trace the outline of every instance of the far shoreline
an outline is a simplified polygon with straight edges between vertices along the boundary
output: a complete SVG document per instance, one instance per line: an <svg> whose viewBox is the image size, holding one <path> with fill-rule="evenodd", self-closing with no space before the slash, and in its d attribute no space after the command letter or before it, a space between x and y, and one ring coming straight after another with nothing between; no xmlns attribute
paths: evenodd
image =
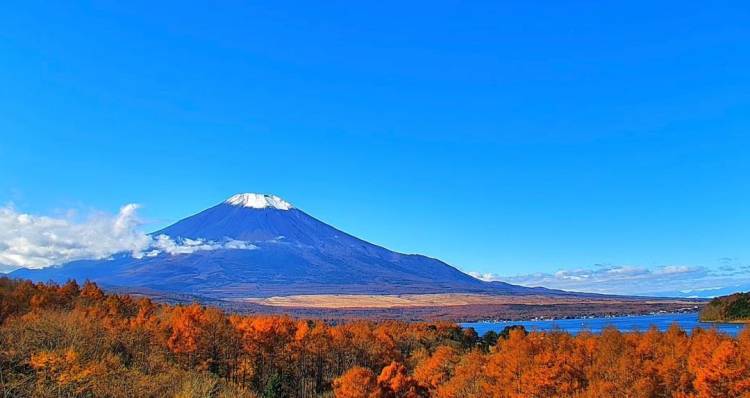
<svg viewBox="0 0 750 398"><path fill-rule="evenodd" d="M700 320L700 318L699 317L699 321L703 323L707 323L726 324L750 324L750 319L746 320Z"/></svg>
<svg viewBox="0 0 750 398"><path fill-rule="evenodd" d="M527 322L551 322L564 320L565 321L601 319L639 317L665 315L688 314L700 314L700 309L691 309L689 310L661 311L657 312L639 313L626 313L597 315L575 316L567 317L543 318L509 319L500 319L494 320L484 319L471 321L459 322L459 324L472 323L489 323L487 324L498 323ZM736 323L734 322L714 322L717 323ZM750 321L745 322L735 322L738 323L750 323ZM703 323L710 323L712 322L707 322L698 320Z"/></svg>

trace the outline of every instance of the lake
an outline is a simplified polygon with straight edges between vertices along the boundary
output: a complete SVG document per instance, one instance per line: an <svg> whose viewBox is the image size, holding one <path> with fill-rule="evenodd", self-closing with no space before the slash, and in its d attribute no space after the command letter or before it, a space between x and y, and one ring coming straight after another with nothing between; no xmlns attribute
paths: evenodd
<svg viewBox="0 0 750 398"><path fill-rule="evenodd" d="M689 332L696 327L708 329L714 327L720 331L730 335L735 336L744 328L744 324L726 323L706 323L698 321L698 313L670 313L664 314L597 318L575 319L520 321L483 322L462 323L461 327L473 327L480 336L491 330L498 332L511 325L522 325L529 331L534 330L538 331L561 330L574 334L584 331L589 331L593 333L599 333L608 326L613 326L622 332L633 331L646 331L653 325L663 332L672 324L676 323L683 329Z"/></svg>

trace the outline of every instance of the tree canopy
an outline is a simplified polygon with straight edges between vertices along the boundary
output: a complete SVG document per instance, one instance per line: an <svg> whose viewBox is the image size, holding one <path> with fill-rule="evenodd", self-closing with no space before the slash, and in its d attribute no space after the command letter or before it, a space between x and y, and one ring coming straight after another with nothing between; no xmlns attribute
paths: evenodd
<svg viewBox="0 0 750 398"><path fill-rule="evenodd" d="M392 321L375 322L356 320L337 324L280 316L226 314L218 309L197 304L173 305L155 303L148 298L106 294L93 283L38 283L0 278L0 390L4 397L284 397L412 398L427 397L737 397L750 396L750 331L743 331L736 339L713 330L696 329L690 335L675 325L665 332L654 330L624 333L610 328L600 334L528 331L518 327L482 336L451 323L408 323Z"/></svg>

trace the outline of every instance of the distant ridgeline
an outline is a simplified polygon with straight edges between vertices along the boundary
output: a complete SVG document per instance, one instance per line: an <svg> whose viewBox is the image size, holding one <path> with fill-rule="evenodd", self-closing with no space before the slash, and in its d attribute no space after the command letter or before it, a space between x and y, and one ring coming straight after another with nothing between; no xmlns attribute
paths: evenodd
<svg viewBox="0 0 750 398"><path fill-rule="evenodd" d="M715 322L720 321L731 322L746 321L750 322L750 293L736 293L731 295L714 298L703 308L700 314L700 320L703 321Z"/></svg>

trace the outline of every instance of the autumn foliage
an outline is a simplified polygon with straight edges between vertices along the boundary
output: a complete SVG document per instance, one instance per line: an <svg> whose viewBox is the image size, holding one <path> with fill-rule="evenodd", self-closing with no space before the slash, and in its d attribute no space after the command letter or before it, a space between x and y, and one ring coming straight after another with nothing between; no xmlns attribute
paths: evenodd
<svg viewBox="0 0 750 398"><path fill-rule="evenodd" d="M218 309L202 306L157 304L146 298L106 294L93 283L39 284L0 278L0 390L4 397L328 397L351 398L490 397L750 397L750 330L733 338L713 330L696 330L689 334L673 325L667 332L652 331L623 333L611 328L598 335L584 333L574 336L563 332L529 333L519 328L482 336L453 324L354 321L337 324L281 316L229 315Z"/></svg>

